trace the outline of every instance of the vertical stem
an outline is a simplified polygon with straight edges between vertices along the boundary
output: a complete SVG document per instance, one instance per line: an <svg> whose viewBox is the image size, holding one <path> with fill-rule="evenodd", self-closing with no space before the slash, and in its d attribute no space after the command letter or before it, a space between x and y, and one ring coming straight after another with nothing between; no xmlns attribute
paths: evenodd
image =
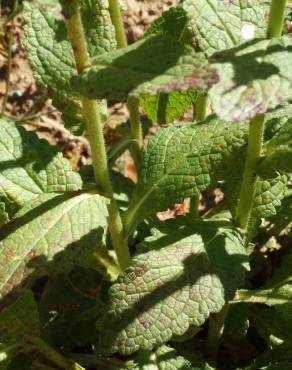
<svg viewBox="0 0 292 370"><path fill-rule="evenodd" d="M208 328L208 334L207 336L205 346L206 344L206 350L207 356L211 362L212 364L216 364L216 361L219 347L220 343L220 339L223 333L225 320L227 316L229 308L229 304L226 304L223 308L218 314L214 314L209 317Z"/></svg>
<svg viewBox="0 0 292 370"><path fill-rule="evenodd" d="M273 37L277 38L281 36L282 34L284 22L285 12L287 0L272 0L270 9L267 34L269 38L273 38Z"/></svg>
<svg viewBox="0 0 292 370"><path fill-rule="evenodd" d="M261 152L262 148L264 127L265 117L264 115L259 115L250 121L249 135L248 142L247 154L245 166L239 199L239 202L237 212L237 217L236 217L238 225L243 229L247 228L249 218L252 206L252 203L255 191L257 177L256 174L256 169L258 164L261 157Z"/></svg>
<svg viewBox="0 0 292 370"><path fill-rule="evenodd" d="M196 195L195 195L190 198L190 212L193 216L198 217L199 217L199 212L200 198L200 194Z"/></svg>
<svg viewBox="0 0 292 370"><path fill-rule="evenodd" d="M109 9L112 22L115 28L116 35L116 39L118 48L127 48L127 41L122 19L120 8L119 0L109 0ZM134 98L128 98L127 102L128 110L129 108L131 126L132 138L137 141L139 147L142 148L143 146L143 132L139 112L139 107L138 100Z"/></svg>
<svg viewBox="0 0 292 370"><path fill-rule="evenodd" d="M240 194L236 218L237 223L242 229L246 229L251 211L257 178L256 173L256 168L260 159L263 141L263 138L265 115L259 115L251 120L250 124L248 144L247 154ZM267 32L269 38L276 37L280 37L282 33L286 4L287 0L272 0L270 10Z"/></svg>
<svg viewBox="0 0 292 370"><path fill-rule="evenodd" d="M11 25L8 36L7 64L6 79L6 85L5 92L2 104L1 115L5 113L8 100L9 93L10 87L10 78L12 66L12 48L14 36L13 37L14 27L14 18L12 18L11 23ZM12 13L15 13L15 11L18 5L18 1L14 0L14 3Z"/></svg>
<svg viewBox="0 0 292 370"><path fill-rule="evenodd" d="M201 121L205 119L207 110L208 102L208 96L207 94L203 94L198 96L195 106L195 110L194 119L197 121Z"/></svg>
<svg viewBox="0 0 292 370"><path fill-rule="evenodd" d="M109 216L108 222L113 244L115 249L120 267L124 269L130 265L130 253L124 235L123 225L116 202L113 196L113 191L109 174L104 139L102 129L102 123L100 117L100 109L97 102L84 97L82 100L82 109L92 153L92 157L95 179L102 189L110 199L110 203L108 207ZM73 49L77 69L79 73L85 68L90 65L90 61L80 13L77 5L76 0L71 0L71 8L63 13L68 15L66 20L69 38Z"/></svg>

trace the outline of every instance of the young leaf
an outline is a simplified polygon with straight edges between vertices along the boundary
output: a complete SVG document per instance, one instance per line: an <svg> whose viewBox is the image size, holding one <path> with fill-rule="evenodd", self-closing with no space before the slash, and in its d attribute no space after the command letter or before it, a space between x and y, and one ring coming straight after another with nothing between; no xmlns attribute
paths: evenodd
<svg viewBox="0 0 292 370"><path fill-rule="evenodd" d="M129 96L155 95L158 93L167 93L177 90L181 91L202 88L206 89L218 80L217 75L213 70L206 65L205 57L195 51L191 46L187 46L171 37L167 36L151 36L135 43L124 49L111 52L103 55L94 59L90 68L86 69L80 77L74 79L73 84L77 91L84 95L94 99L111 98L123 101Z"/></svg>
<svg viewBox="0 0 292 370"><path fill-rule="evenodd" d="M54 193L42 195L21 210L14 222L7 225L3 228L0 246L2 256L0 264L0 297L14 289L28 284L36 277L49 272L60 272L70 270L75 262L82 263L85 255L94 252L97 243L101 241L107 222L107 211L105 199L96 194L84 193L75 196L63 194L59 195Z"/></svg>
<svg viewBox="0 0 292 370"><path fill-rule="evenodd" d="M196 228L197 233L192 229L182 228L150 245L144 244L144 248L152 248L147 253L140 253L134 258L133 263L109 290L109 303L106 312L99 325L101 331L97 349L107 353L117 352L127 355L141 349L151 349L155 346L165 343L174 335L179 336L184 334L190 326L201 326L211 313L219 312L225 303L232 299L237 288L243 284L245 275L247 258L242 239L236 230L228 229L219 229L210 223L199 222Z"/></svg>
<svg viewBox="0 0 292 370"><path fill-rule="evenodd" d="M216 54L212 59L211 67L219 74L219 82L210 89L210 97L214 109L218 116L224 120L239 121L250 119L258 114L264 113L283 104L291 99L292 87L292 71L287 66L292 56L292 42L289 37L284 36L279 39L252 41L230 50Z"/></svg>
<svg viewBox="0 0 292 370"><path fill-rule="evenodd" d="M74 191L79 190L82 186L82 182L80 176L71 170L69 162L58 152L56 148L51 146L44 140L39 140L35 134L28 132L12 120L2 119L0 121L0 198L1 209L0 213L2 222L6 222L27 202L44 193Z"/></svg>
<svg viewBox="0 0 292 370"><path fill-rule="evenodd" d="M159 130L157 134L151 139L144 155L144 164L139 177L139 182L128 210L125 215L126 224L130 229L147 217L157 211L166 209L169 205L181 202L184 198L199 194L202 191L216 185L217 181L229 178L231 183L234 174L229 174L234 162L241 158L247 135L247 127L246 123L235 125L225 124L213 118L200 124L189 125L180 128L174 127Z"/></svg>

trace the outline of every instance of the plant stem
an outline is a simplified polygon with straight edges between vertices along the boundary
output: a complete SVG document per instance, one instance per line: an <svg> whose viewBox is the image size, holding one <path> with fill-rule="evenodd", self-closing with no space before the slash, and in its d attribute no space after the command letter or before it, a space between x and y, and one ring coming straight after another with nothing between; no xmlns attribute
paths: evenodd
<svg viewBox="0 0 292 370"><path fill-rule="evenodd" d="M250 124L248 144L247 155L241 188L236 217L237 224L243 229L246 230L250 216L257 178L256 173L256 168L260 159L262 149L265 115L259 115L251 120ZM282 33L286 4L286 0L272 0L270 10L267 33L269 38L276 37L280 37Z"/></svg>
<svg viewBox="0 0 292 370"><path fill-rule="evenodd" d="M115 29L117 45L118 48L127 48L127 40L121 14L119 0L109 0L109 8L111 19ZM131 127L132 138L137 141L140 148L144 147L143 146L143 132L139 112L139 108L138 99L130 97L127 101L127 105L129 110Z"/></svg>
<svg viewBox="0 0 292 370"><path fill-rule="evenodd" d="M199 217L199 211L200 199L200 195L198 194L199 195L195 195L190 198L190 213L196 217Z"/></svg>
<svg viewBox="0 0 292 370"><path fill-rule="evenodd" d="M208 332L206 340L206 353L212 364L216 364L216 361L219 347L220 343L220 339L222 335L224 328L224 323L228 313L229 308L229 304L226 304L223 308L218 314L214 314L209 317L209 321Z"/></svg>
<svg viewBox="0 0 292 370"><path fill-rule="evenodd" d="M12 66L12 48L14 36L13 37L14 27L14 16L11 21L11 24L8 36L7 64L6 77L6 85L5 92L2 104L1 115L5 113L9 95L10 85L10 78ZM18 0L14 0L14 3L12 13L14 13L17 8L18 4Z"/></svg>
<svg viewBox="0 0 292 370"><path fill-rule="evenodd" d="M194 119L197 121L201 121L205 119L207 111L208 101L208 95L206 94L202 94L198 96L195 106Z"/></svg>
<svg viewBox="0 0 292 370"><path fill-rule="evenodd" d="M256 173L256 169L261 157L265 117L264 115L258 115L250 121L247 154L245 166L239 199L236 218L238 225L244 230L246 230L248 223L252 206L253 199L255 191L257 178Z"/></svg>
<svg viewBox="0 0 292 370"><path fill-rule="evenodd" d="M275 38L281 37L283 29L285 13L286 6L287 0L272 0L270 9L267 34L268 34L269 39L270 38L276 37Z"/></svg>
<svg viewBox="0 0 292 370"><path fill-rule="evenodd" d="M168 95L169 94L161 93L159 95L158 101L157 118L157 122L159 125L163 125L167 123L167 119L166 115L167 111Z"/></svg>
<svg viewBox="0 0 292 370"><path fill-rule="evenodd" d="M113 196L113 190L108 169L105 145L102 129L102 124L100 116L100 110L98 102L86 98L82 98L82 109L91 148L95 180L110 199L110 203L108 206L109 217L108 222L113 244L115 249L120 267L124 269L130 265L130 255L124 235L123 225L116 202ZM74 11L66 20L69 38L73 49L78 73L82 72L83 69L90 65L90 61L80 13L76 1L77 0L73 0Z"/></svg>
<svg viewBox="0 0 292 370"><path fill-rule="evenodd" d="M31 337L28 339L39 352L50 361L62 369L67 370L85 370L84 368L75 362L66 358L56 351L40 338L36 337Z"/></svg>

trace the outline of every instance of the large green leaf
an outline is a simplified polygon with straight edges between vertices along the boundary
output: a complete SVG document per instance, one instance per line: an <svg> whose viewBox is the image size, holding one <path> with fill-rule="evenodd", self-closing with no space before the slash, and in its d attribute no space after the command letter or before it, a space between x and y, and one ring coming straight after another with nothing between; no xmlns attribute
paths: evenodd
<svg viewBox="0 0 292 370"><path fill-rule="evenodd" d="M209 0L183 0L178 6L169 10L156 20L150 28L147 34L171 34L178 38L182 39L186 42L191 42L195 44L199 51L201 51L208 57L217 51L228 49L238 45L253 38L260 38L266 36L266 19L268 15L269 7L269 1L265 0L234 0L231 2L227 1Z"/></svg>
<svg viewBox="0 0 292 370"><path fill-rule="evenodd" d="M157 211L166 209L171 204L181 202L184 198L199 194L202 191L216 185L218 180L228 180L232 183L232 177L237 177L229 171L241 156L246 142L248 128L246 124L225 124L215 119L211 119L203 123L185 126L180 128L174 127L159 130L157 134L151 139L144 154L144 163L139 178L139 182L125 217L127 226L131 229L144 218Z"/></svg>
<svg viewBox="0 0 292 370"><path fill-rule="evenodd" d="M77 173L73 172L67 159L63 158L62 154L57 151L56 147L52 147L44 140L39 140L35 134L28 132L12 120L0 119L0 211L2 223L6 223L13 214L27 202L44 193L74 191L79 190L82 186L82 182L80 177Z"/></svg>
<svg viewBox="0 0 292 370"><path fill-rule="evenodd" d="M252 41L230 50L224 51L217 54L212 58L211 67L216 70L219 76L219 82L210 89L210 97L214 109L220 118L227 120L242 121L273 109L291 99L292 87L292 70L288 68L292 55L292 42L289 37L285 36L279 39Z"/></svg>
<svg viewBox="0 0 292 370"><path fill-rule="evenodd" d="M80 78L76 79L74 84L77 91L91 98L113 98L119 100L126 100L127 96L155 95L158 93L167 93L176 90L180 91L201 88L207 88L218 80L217 75L211 68L205 66L205 57L195 51L192 46L187 46L170 36L150 36L124 49L111 52L103 55L94 59L91 67L85 70Z"/></svg>
<svg viewBox="0 0 292 370"><path fill-rule="evenodd" d="M54 193L40 196L22 208L13 222L3 227L1 234L0 249L1 253L0 270L0 296L29 283L36 277L49 272L69 271L74 263L82 263L86 255L94 252L98 243L102 240L103 233L106 228L107 216L106 200L97 194L83 193L74 196L63 194L59 195Z"/></svg>
<svg viewBox="0 0 292 370"><path fill-rule="evenodd" d="M235 292L244 282L247 258L242 239L237 231L206 222L199 222L194 228L181 228L155 242L144 244L130 267L120 276L117 283L109 289L109 302L104 316L98 324L101 332L97 348L102 351L108 353L118 352L127 355L141 349L151 349L155 346L165 343L174 335L179 336L184 334L190 326L201 326L211 313L219 312L227 301L233 298Z"/></svg>

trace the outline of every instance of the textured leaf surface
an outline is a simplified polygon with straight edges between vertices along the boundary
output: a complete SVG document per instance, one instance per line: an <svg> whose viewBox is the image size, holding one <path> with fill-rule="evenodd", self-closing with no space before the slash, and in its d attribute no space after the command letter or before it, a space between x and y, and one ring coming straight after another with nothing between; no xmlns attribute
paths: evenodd
<svg viewBox="0 0 292 370"><path fill-rule="evenodd" d="M269 1L265 0L237 0L229 1L207 0L183 0L178 6L163 13L161 17L156 20L147 33L150 34L171 34L187 43L193 42L200 52L201 50L208 57L217 51L228 49L254 38L266 37L266 19L268 15L269 7Z"/></svg>
<svg viewBox="0 0 292 370"><path fill-rule="evenodd" d="M177 354L176 350L168 346L165 345L160 347L154 352L143 351L137 354L134 361L135 363L131 369L134 370L175 370L179 369L186 370L196 370L192 366L190 362L181 356Z"/></svg>
<svg viewBox="0 0 292 370"><path fill-rule="evenodd" d="M107 208L104 198L94 194L82 193L74 197L67 195L49 194L41 196L23 208L14 222L7 225L2 229L0 248L1 253L0 270L0 297L22 284L25 278L26 285L35 277L45 273L50 270L57 272L70 269L75 261L83 260L85 254L94 251L98 242L102 239L103 232L106 227Z"/></svg>
<svg viewBox="0 0 292 370"><path fill-rule="evenodd" d="M62 156L55 147L50 146L45 140L39 140L35 134L26 131L16 123L10 120L0 119L0 215L2 222L7 222L9 218L21 207L27 202L44 193L57 192L76 191L82 187L82 182L80 176L71 170L69 161Z"/></svg>
<svg viewBox="0 0 292 370"><path fill-rule="evenodd" d="M140 104L146 114L151 120L154 123L162 123L160 124L172 123L177 120L181 119L187 110L189 108L194 104L198 95L196 92L175 92L168 94L163 94L151 96L143 97L140 98Z"/></svg>
<svg viewBox="0 0 292 370"><path fill-rule="evenodd" d="M186 332L190 325L201 326L211 313L219 312L225 303L232 298L237 288L243 284L247 257L241 237L236 231L229 229L219 229L210 224L199 223L197 227L198 234L184 228L177 230L172 234L153 243L149 252L138 254L133 261L133 265L120 276L117 283L109 289L109 305L106 313L100 324L101 335L97 348L105 352L118 352L122 354L129 354L141 349L151 349L155 346L165 343L174 335L180 336ZM150 247L144 244L144 248Z"/></svg>
<svg viewBox="0 0 292 370"><path fill-rule="evenodd" d="M130 207L125 217L127 224L138 223L144 218L157 211L166 209L169 205L181 202L184 198L195 195L208 188L216 185L218 180L228 179L234 162L238 159L246 142L247 124L229 125L215 119L211 119L199 125L195 124L179 128L175 127L160 130L150 141L144 156L144 164L140 174L138 186L133 196Z"/></svg>
<svg viewBox="0 0 292 370"><path fill-rule="evenodd" d="M216 51L228 49L233 47L253 38L266 37L266 18L268 14L269 6L269 1L265 0L236 0L229 1L207 0L184 0L181 6L186 12L188 20L188 28L192 35L196 44L208 57Z"/></svg>
<svg viewBox="0 0 292 370"><path fill-rule="evenodd" d="M256 187L255 195L253 201L251 214L248 227L248 233L251 235L255 234L258 226L259 226L261 219L268 219L276 215L287 192L288 179L286 175L280 175L276 177L269 179L265 179L259 178L257 182Z"/></svg>
<svg viewBox="0 0 292 370"><path fill-rule="evenodd" d="M265 145L264 148L266 152L266 157L259 168L259 172L267 176L269 174L274 173L277 171L284 171L288 173L292 173L292 120L288 119L275 134Z"/></svg>
<svg viewBox="0 0 292 370"><path fill-rule="evenodd" d="M126 100L127 96L154 95L158 93L168 93L175 90L189 90L199 88L207 88L217 81L217 74L209 67L205 66L206 62L204 57L200 56L191 46L186 46L175 39L167 36L153 36L144 39L124 49L111 52L94 59L91 67L85 70L80 78L75 79L74 85L77 91L91 98L111 98L119 100Z"/></svg>
<svg viewBox="0 0 292 370"><path fill-rule="evenodd" d="M215 111L219 117L225 120L243 121L265 112L283 104L291 98L292 88L292 73L291 68L288 68L292 55L292 42L289 37L284 36L279 39L252 41L230 50L219 53L214 56L212 66L218 73L219 77L219 81L215 86L210 89L210 97Z"/></svg>

